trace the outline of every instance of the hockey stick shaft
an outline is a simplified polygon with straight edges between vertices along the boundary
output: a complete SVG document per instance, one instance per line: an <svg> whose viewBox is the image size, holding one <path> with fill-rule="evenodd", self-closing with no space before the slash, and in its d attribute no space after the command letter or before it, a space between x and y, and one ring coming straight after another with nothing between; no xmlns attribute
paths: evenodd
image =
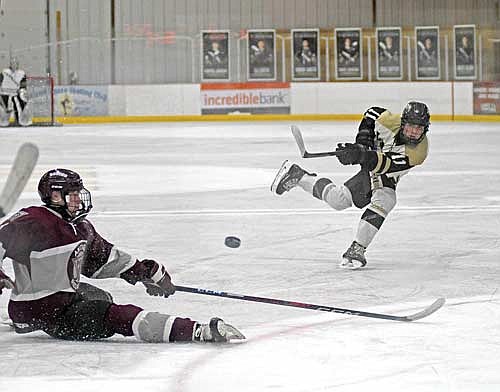
<svg viewBox="0 0 500 392"><path fill-rule="evenodd" d="M221 297L247 301L257 302L283 306L337 313L365 317L397 321L403 321L407 322L417 320L427 316L433 313L441 307L445 303L443 298L436 300L432 305L417 313L407 316L397 316L386 314L368 312L350 309L327 306L270 298L245 295L204 289L184 286L176 286L177 291L204 295Z"/></svg>
<svg viewBox="0 0 500 392"><path fill-rule="evenodd" d="M333 151L313 153L307 151L305 145L302 134L300 130L296 125L292 125L291 130L296 142L300 152L302 158L313 158L330 156L334 156L338 155L338 151Z"/></svg>
<svg viewBox="0 0 500 392"><path fill-rule="evenodd" d="M13 164L3 188L0 194L0 218L1 218L10 212L24 188L29 179L37 161L39 153L37 146L32 143L24 143L19 149Z"/></svg>

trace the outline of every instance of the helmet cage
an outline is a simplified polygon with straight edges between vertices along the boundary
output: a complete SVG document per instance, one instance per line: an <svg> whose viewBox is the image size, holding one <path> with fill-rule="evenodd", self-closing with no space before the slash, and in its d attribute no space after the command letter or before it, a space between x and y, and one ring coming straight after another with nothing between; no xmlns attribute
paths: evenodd
<svg viewBox="0 0 500 392"><path fill-rule="evenodd" d="M91 193L83 186L83 182L80 176L75 172L65 169L54 169L44 174L39 183L38 191L43 203L62 212L65 219L72 221L87 215L90 211L92 207L91 197ZM79 191L80 205L76 211L70 212L68 207L69 199L69 192ZM63 205L54 202L51 195L54 191L59 192L64 203Z"/></svg>
<svg viewBox="0 0 500 392"><path fill-rule="evenodd" d="M430 121L430 115L428 110L427 105L421 102L411 101L405 107L402 114L399 135L400 138L405 144L416 145L421 142L424 138L429 129ZM404 134L404 128L406 124L414 125L418 125L423 127L423 131L418 139L411 138Z"/></svg>

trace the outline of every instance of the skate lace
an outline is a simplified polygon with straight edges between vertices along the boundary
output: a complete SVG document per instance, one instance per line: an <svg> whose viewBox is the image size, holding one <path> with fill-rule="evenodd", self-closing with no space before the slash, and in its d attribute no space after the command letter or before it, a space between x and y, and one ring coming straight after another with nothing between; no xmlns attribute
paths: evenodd
<svg viewBox="0 0 500 392"><path fill-rule="evenodd" d="M297 185L299 179L293 178L283 184L283 186L285 190L289 190Z"/></svg>

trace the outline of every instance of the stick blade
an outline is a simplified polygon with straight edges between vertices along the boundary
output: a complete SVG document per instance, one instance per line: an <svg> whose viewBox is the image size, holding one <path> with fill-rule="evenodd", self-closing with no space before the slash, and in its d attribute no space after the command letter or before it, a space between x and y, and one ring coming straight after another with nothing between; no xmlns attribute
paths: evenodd
<svg viewBox="0 0 500 392"><path fill-rule="evenodd" d="M297 145L299 149L300 153L303 158L306 157L307 153L301 131L300 130L297 126L293 125L291 127L291 131L295 139Z"/></svg>
<svg viewBox="0 0 500 392"><path fill-rule="evenodd" d="M38 159L39 153L38 147L32 143L24 143L19 149L7 179L0 195L0 218L8 214L16 202L23 190L30 177Z"/></svg>
<svg viewBox="0 0 500 392"><path fill-rule="evenodd" d="M445 303L445 298L439 298L434 302L426 308L421 311L416 313L412 315L406 316L404 317L404 321L415 321L421 319L430 315L440 309Z"/></svg>

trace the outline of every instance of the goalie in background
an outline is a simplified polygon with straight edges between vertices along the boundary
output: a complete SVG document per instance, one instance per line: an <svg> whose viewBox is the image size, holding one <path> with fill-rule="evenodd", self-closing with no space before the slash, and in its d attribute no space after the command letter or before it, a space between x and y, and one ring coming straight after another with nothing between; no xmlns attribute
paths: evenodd
<svg viewBox="0 0 500 392"><path fill-rule="evenodd" d="M367 207L361 217L354 240L342 257L340 268L357 269L366 265L365 251L372 241L388 215L396 205L396 187L399 179L412 168L423 163L428 154L428 142L426 134L429 130L430 116L427 106L421 102L410 101L405 107L401 115L392 113L382 107L371 107L364 114L354 143L338 144L336 158L344 165L361 165L360 171L343 184L337 185L330 179L307 171L295 164L285 160L271 186L271 192L280 195L298 186L318 199L324 201L336 210L343 210L353 205L360 209Z"/></svg>
<svg viewBox="0 0 500 392"><path fill-rule="evenodd" d="M189 319L162 313L147 311L136 305L120 305L115 303L110 293L87 283L80 283L80 274L93 279L120 278L134 286L138 281L144 285L149 295L167 297L175 293L175 287L164 265L151 259L139 260L101 237L87 217L92 207L90 192L86 189L80 176L71 170L63 169L53 169L43 175L39 182L38 189L43 205L24 208L0 225L0 267L4 258L11 258L15 275L14 281L0 268L0 295L5 288L12 289L8 312L16 332L25 333L40 330L55 338L70 340L93 340L110 337L116 334L135 337L140 340L154 343L184 341L207 342L226 342L230 340L246 338L237 329L218 318L213 318L206 324Z"/></svg>
<svg viewBox="0 0 500 392"><path fill-rule="evenodd" d="M32 124L32 112L27 90L27 81L25 72L19 68L18 60L14 57L11 57L9 68L4 69L0 75L0 126L5 127L9 125L12 114L14 114L14 125L28 126Z"/></svg>

